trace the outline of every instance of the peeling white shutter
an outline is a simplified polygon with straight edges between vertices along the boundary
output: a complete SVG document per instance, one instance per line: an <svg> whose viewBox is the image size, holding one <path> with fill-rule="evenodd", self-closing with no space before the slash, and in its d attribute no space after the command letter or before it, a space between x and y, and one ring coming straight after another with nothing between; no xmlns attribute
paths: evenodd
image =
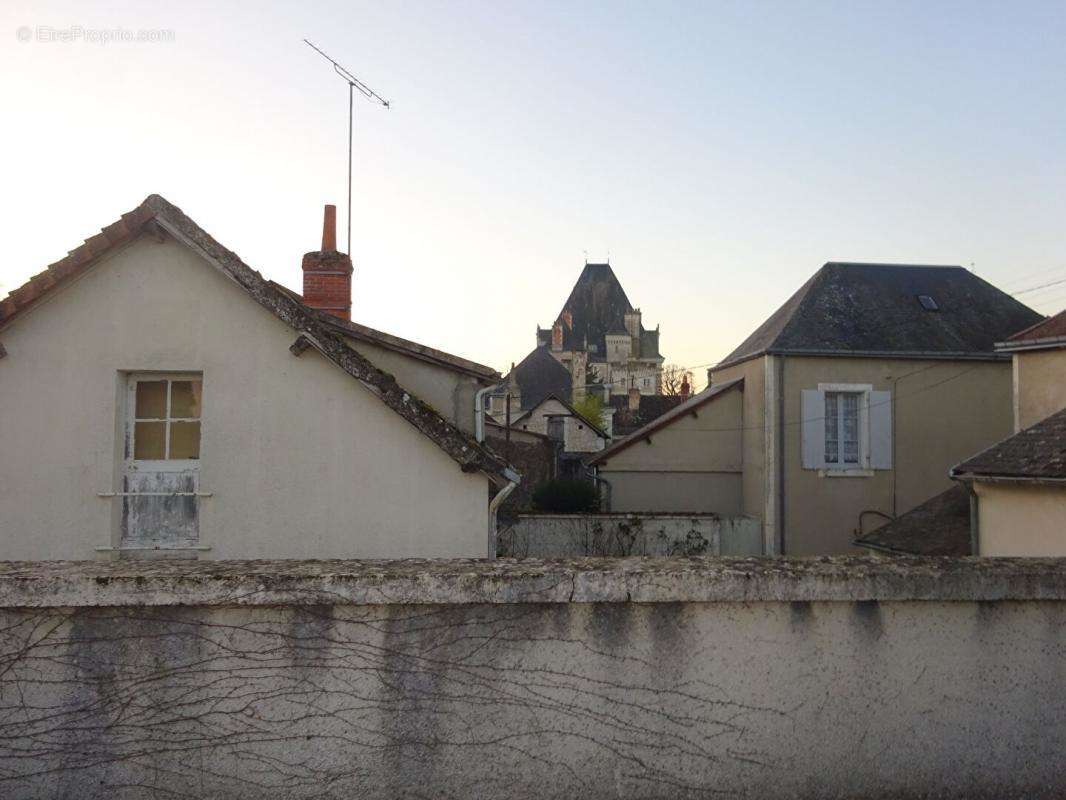
<svg viewBox="0 0 1066 800"><path fill-rule="evenodd" d="M891 393L887 391L872 391L869 395L870 399L869 418L870 442L870 465L872 469L892 469L892 444L893 440L892 425L892 410Z"/></svg>
<svg viewBox="0 0 1066 800"><path fill-rule="evenodd" d="M817 390L803 390L801 406L802 446L802 466L806 469L819 469L824 466L825 448L825 397L824 392Z"/></svg>

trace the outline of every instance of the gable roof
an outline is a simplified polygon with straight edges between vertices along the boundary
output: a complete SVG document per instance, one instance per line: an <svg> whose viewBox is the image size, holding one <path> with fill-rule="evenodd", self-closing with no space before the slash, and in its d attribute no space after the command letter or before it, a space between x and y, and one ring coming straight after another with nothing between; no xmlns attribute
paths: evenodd
<svg viewBox="0 0 1066 800"><path fill-rule="evenodd" d="M710 386L627 436L595 454L585 462L590 466L600 464L635 444L648 438L654 433L668 426L677 420L693 412L734 388L743 388L744 380L742 377L722 383Z"/></svg>
<svg viewBox="0 0 1066 800"><path fill-rule="evenodd" d="M606 334L614 332L626 333L625 314L634 310L620 282L609 264L586 263L556 319L566 319L569 315L569 324L563 323L563 345L565 350L584 350L595 347L595 360L602 360L606 350ZM640 357L651 358L658 356L658 335L651 337L643 335L647 333L641 325L639 341ZM549 343L551 331L538 331L542 337L546 332Z"/></svg>
<svg viewBox="0 0 1066 800"><path fill-rule="evenodd" d="M825 264L786 302L717 366L720 368L766 354L853 355L882 356L903 355L936 358L997 358L995 343L1042 319L1039 314L962 267L830 262ZM932 298L938 310L926 310L920 296Z"/></svg>
<svg viewBox="0 0 1066 800"><path fill-rule="evenodd" d="M1040 422L1005 439L953 468L950 475L956 478L992 478L1039 482L1043 481L1066 482L1066 407Z"/></svg>
<svg viewBox="0 0 1066 800"><path fill-rule="evenodd" d="M481 471L493 479L506 482L517 477L506 463L397 383L394 377L376 367L363 356L345 344L343 338L315 312L241 261L236 254L226 249L175 206L159 195L151 195L137 207L14 291L0 303L0 331L43 299L94 266L101 257L146 232L159 236L169 235L197 253L243 289L256 302L293 328L299 335L290 349L298 355L312 346L346 372L455 460L464 471Z"/></svg>
<svg viewBox="0 0 1066 800"><path fill-rule="evenodd" d="M969 493L964 485L956 483L949 489L933 497L906 513L853 542L857 546L894 553L927 556L967 556L972 554Z"/></svg>
<svg viewBox="0 0 1066 800"><path fill-rule="evenodd" d="M523 413L512 422L512 427L520 421L532 416L538 407L550 400L554 400L564 406L572 416L574 416L581 420L603 439L609 440L610 436L603 430L602 426L589 420L586 416L573 407L569 402L553 394L545 397L533 407Z"/></svg>
<svg viewBox="0 0 1066 800"><path fill-rule="evenodd" d="M1011 352L1032 349L1038 349L1066 347L1066 310L1054 316L1046 318L1035 324L1010 336L1007 340L996 345L998 351Z"/></svg>
<svg viewBox="0 0 1066 800"><path fill-rule="evenodd" d="M569 370L554 357L547 346L539 346L532 351L506 376L501 388L506 390L506 381L513 377L520 391L520 409L525 410L533 408L550 395L563 398L570 398L572 389L572 378Z"/></svg>

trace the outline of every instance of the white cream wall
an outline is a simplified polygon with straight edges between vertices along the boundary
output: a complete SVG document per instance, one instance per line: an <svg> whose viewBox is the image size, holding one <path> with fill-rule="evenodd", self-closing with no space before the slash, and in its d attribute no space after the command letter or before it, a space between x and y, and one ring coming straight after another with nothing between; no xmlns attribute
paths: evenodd
<svg viewBox="0 0 1066 800"><path fill-rule="evenodd" d="M1066 487L999 484L975 481L973 487L978 497L978 553L982 556L1066 556Z"/></svg>
<svg viewBox="0 0 1066 800"><path fill-rule="evenodd" d="M200 541L211 548L201 558L486 556L487 478L465 473L435 445L346 374L312 350L297 358L287 350L297 334L192 252L168 239L164 244L143 236L0 332L7 353L0 368L0 559L93 558L95 546L112 544L117 533L117 500L97 498L97 493L116 489L122 371L202 371L204 376L200 490L215 494L201 500Z"/></svg>

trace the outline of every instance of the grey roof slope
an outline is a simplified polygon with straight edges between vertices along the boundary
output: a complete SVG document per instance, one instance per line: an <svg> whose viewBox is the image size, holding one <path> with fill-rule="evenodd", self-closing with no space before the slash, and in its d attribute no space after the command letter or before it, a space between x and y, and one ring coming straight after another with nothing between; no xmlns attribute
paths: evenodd
<svg viewBox="0 0 1066 800"><path fill-rule="evenodd" d="M768 353L855 355L921 354L933 357L974 357L995 358L995 343L1041 320L1041 315L962 267L830 262L825 264L784 304L718 365L725 366ZM924 295L932 297L940 310L927 311L917 297Z"/></svg>
<svg viewBox="0 0 1066 800"><path fill-rule="evenodd" d="M35 306L42 298L73 280L96 264L102 256L146 231L158 236L169 235L206 259L242 288L253 300L292 327L298 335L290 349L297 356L312 347L357 381L383 403L431 440L467 472L481 471L491 478L504 483L515 478L515 474L501 458L469 436L423 401L399 385L394 377L380 369L345 343L344 339L314 311L268 280L219 243L177 207L158 194L152 194L136 208L16 290L0 303L0 329Z"/></svg>
<svg viewBox="0 0 1066 800"><path fill-rule="evenodd" d="M953 477L962 478L972 477L1009 478L1038 481L1045 480L1066 480L1066 407L1040 422L1001 441L991 447L954 467L951 473Z"/></svg>
<svg viewBox="0 0 1066 800"><path fill-rule="evenodd" d="M572 381L570 371L551 355L549 348L545 346L539 346L529 353L505 378L502 388L506 387L507 381L513 374L520 391L520 407L523 411L531 409L551 394L568 401L571 397Z"/></svg>
<svg viewBox="0 0 1066 800"><path fill-rule="evenodd" d="M625 314L634 310L624 290L610 265L586 263L559 315L570 313L571 325L563 325L563 344L565 350L583 350L595 345L597 360L601 360L606 351L605 334L614 331L625 332ZM648 338L642 324L640 340L640 356L647 358L658 357L658 335ZM546 339L550 343L550 329ZM539 331L539 335L543 337L545 331Z"/></svg>
<svg viewBox="0 0 1066 800"><path fill-rule="evenodd" d="M969 493L964 485L956 483L950 488L868 534L855 540L854 545L893 553L926 556L971 556L970 510Z"/></svg>

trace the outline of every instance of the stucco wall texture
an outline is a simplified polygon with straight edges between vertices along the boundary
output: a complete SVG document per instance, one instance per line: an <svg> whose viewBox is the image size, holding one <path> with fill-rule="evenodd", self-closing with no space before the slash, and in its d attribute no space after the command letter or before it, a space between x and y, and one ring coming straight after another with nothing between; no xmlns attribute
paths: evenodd
<svg viewBox="0 0 1066 800"><path fill-rule="evenodd" d="M527 798L1061 797L1066 790L1063 667L1066 662L1066 565L1060 560L876 561L854 558L810 561L685 559L499 563L437 562L209 563L181 565L0 564L0 794L6 798L68 797L361 798L430 797Z"/></svg>

